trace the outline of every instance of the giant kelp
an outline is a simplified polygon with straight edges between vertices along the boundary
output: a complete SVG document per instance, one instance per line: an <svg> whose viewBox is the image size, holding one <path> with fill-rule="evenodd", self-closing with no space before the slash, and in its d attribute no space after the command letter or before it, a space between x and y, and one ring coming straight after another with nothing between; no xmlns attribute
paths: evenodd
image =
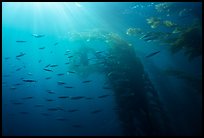
<svg viewBox="0 0 204 138"><path fill-rule="evenodd" d="M104 42L106 49L106 54L103 58L103 65L99 64L93 65L89 63L83 64L80 63L80 66L75 67L74 64L78 61L82 61L81 55L89 53L95 54L97 50L84 45L75 52L73 58L70 59L71 68L76 71L76 74L81 74L85 73L90 74L96 72L102 73L106 75L106 81L111 87L115 95L116 103L121 109L116 111L119 116L123 130L125 135L163 135L170 134L169 123L160 101L160 98L157 93L148 77L147 73L145 73L144 68L141 61L137 56L133 45L129 43L123 39L116 33L111 32L104 35L103 39L99 39Z"/></svg>
<svg viewBox="0 0 204 138"><path fill-rule="evenodd" d="M190 27L189 27L184 31L180 33L179 37L174 42L170 43L170 50L172 53L176 53L182 50L183 50L185 55L187 56L189 60L191 60L197 57L202 55L202 37L201 26L199 25L194 25Z"/></svg>

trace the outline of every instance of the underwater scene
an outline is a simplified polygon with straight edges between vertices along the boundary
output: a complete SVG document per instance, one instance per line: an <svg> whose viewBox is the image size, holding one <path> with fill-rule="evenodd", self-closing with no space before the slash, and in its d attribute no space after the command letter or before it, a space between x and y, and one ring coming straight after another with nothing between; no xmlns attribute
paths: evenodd
<svg viewBox="0 0 204 138"><path fill-rule="evenodd" d="M2 136L9 136L202 136L202 2L2 2Z"/></svg>

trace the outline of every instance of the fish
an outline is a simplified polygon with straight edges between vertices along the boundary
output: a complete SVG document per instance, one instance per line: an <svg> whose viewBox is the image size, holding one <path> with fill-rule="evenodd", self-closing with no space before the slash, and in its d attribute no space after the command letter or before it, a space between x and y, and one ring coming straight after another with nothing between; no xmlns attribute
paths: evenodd
<svg viewBox="0 0 204 138"><path fill-rule="evenodd" d="M149 32L145 34L138 39L143 39L153 36L153 33L151 32Z"/></svg>
<svg viewBox="0 0 204 138"><path fill-rule="evenodd" d="M68 73L76 73L73 71L68 71Z"/></svg>
<svg viewBox="0 0 204 138"><path fill-rule="evenodd" d="M15 90L16 88L17 87L12 87L14 86L10 87L10 89Z"/></svg>
<svg viewBox="0 0 204 138"><path fill-rule="evenodd" d="M93 111L92 110L91 114L95 114L101 112L103 110L98 109Z"/></svg>
<svg viewBox="0 0 204 138"><path fill-rule="evenodd" d="M76 100L84 98L84 96L77 96L69 98L72 100Z"/></svg>
<svg viewBox="0 0 204 138"><path fill-rule="evenodd" d="M83 127L80 125L72 125L72 127L79 128Z"/></svg>
<svg viewBox="0 0 204 138"><path fill-rule="evenodd" d="M57 100L50 99L46 99L46 101L50 102L55 101Z"/></svg>
<svg viewBox="0 0 204 138"><path fill-rule="evenodd" d="M109 87L104 86L103 89L111 89L113 88Z"/></svg>
<svg viewBox="0 0 204 138"><path fill-rule="evenodd" d="M43 107L43 105L41 104L36 104L38 105L34 105L34 107Z"/></svg>
<svg viewBox="0 0 204 138"><path fill-rule="evenodd" d="M53 64L55 65L50 65L50 67L57 67L59 65Z"/></svg>
<svg viewBox="0 0 204 138"><path fill-rule="evenodd" d="M32 96L28 96L30 97L20 98L24 100L30 99L34 98Z"/></svg>
<svg viewBox="0 0 204 138"><path fill-rule="evenodd" d="M17 83L15 84L14 85L18 86L23 84L20 83Z"/></svg>
<svg viewBox="0 0 204 138"><path fill-rule="evenodd" d="M22 69L22 67L21 67L17 69L15 70L18 71Z"/></svg>
<svg viewBox="0 0 204 138"><path fill-rule="evenodd" d="M56 108L48 108L48 111L54 111L63 110L65 110L59 107L54 107Z"/></svg>
<svg viewBox="0 0 204 138"><path fill-rule="evenodd" d="M66 50L66 53L71 52L70 50Z"/></svg>
<svg viewBox="0 0 204 138"><path fill-rule="evenodd" d="M70 56L67 58L72 58L74 56Z"/></svg>
<svg viewBox="0 0 204 138"><path fill-rule="evenodd" d="M59 84L57 85L64 85L66 83L61 81L60 81L56 82Z"/></svg>
<svg viewBox="0 0 204 138"><path fill-rule="evenodd" d="M57 98L66 99L64 98L69 98L69 96L60 96Z"/></svg>
<svg viewBox="0 0 204 138"><path fill-rule="evenodd" d="M38 82L36 80L30 79L23 79L24 82Z"/></svg>
<svg viewBox="0 0 204 138"><path fill-rule="evenodd" d="M31 35L34 36L36 38L40 38L45 36L45 35L33 34Z"/></svg>
<svg viewBox="0 0 204 138"><path fill-rule="evenodd" d="M43 70L51 72L53 72L53 70L48 69L44 68Z"/></svg>
<svg viewBox="0 0 204 138"><path fill-rule="evenodd" d="M92 81L90 80L86 80L81 83L88 83Z"/></svg>
<svg viewBox="0 0 204 138"><path fill-rule="evenodd" d="M49 94L54 94L56 93L52 91L48 91Z"/></svg>
<svg viewBox="0 0 204 138"><path fill-rule="evenodd" d="M15 57L18 58L16 57L21 57L27 54L21 52L20 54Z"/></svg>
<svg viewBox="0 0 204 138"><path fill-rule="evenodd" d="M64 64L71 64L68 62L66 63Z"/></svg>
<svg viewBox="0 0 204 138"><path fill-rule="evenodd" d="M47 77L44 79L51 79L53 77Z"/></svg>
<svg viewBox="0 0 204 138"><path fill-rule="evenodd" d="M80 110L77 109L70 109L72 110L68 110L68 112L75 112Z"/></svg>
<svg viewBox="0 0 204 138"><path fill-rule="evenodd" d="M28 75L32 76L32 73L28 73Z"/></svg>
<svg viewBox="0 0 204 138"><path fill-rule="evenodd" d="M84 99L90 100L94 99L92 98L88 97Z"/></svg>
<svg viewBox="0 0 204 138"><path fill-rule="evenodd" d="M62 117L58 117L58 118L55 119L59 121L64 121L68 119Z"/></svg>
<svg viewBox="0 0 204 138"><path fill-rule="evenodd" d="M44 47L46 46L38 48L41 49L41 50L46 48Z"/></svg>
<svg viewBox="0 0 204 138"><path fill-rule="evenodd" d="M119 107L114 107L111 109L117 111L121 110Z"/></svg>
<svg viewBox="0 0 204 138"><path fill-rule="evenodd" d="M38 63L41 63L42 60L39 60Z"/></svg>
<svg viewBox="0 0 204 138"><path fill-rule="evenodd" d="M111 95L102 95L97 98L104 98L109 96Z"/></svg>
<svg viewBox="0 0 204 138"><path fill-rule="evenodd" d="M72 86L63 86L66 88L75 88Z"/></svg>
<svg viewBox="0 0 204 138"><path fill-rule="evenodd" d="M60 76L63 76L65 74L63 73L60 73L56 75Z"/></svg>
<svg viewBox="0 0 204 138"><path fill-rule="evenodd" d="M3 75L3 77L10 77L10 75Z"/></svg>
<svg viewBox="0 0 204 138"><path fill-rule="evenodd" d="M161 52L159 51L155 51L157 52L150 53L150 54L144 57L148 58L151 57Z"/></svg>
<svg viewBox="0 0 204 138"><path fill-rule="evenodd" d="M20 105L24 103L18 102L14 102L11 104Z"/></svg>
<svg viewBox="0 0 204 138"><path fill-rule="evenodd" d="M50 64L49 64L45 66L45 68L50 66Z"/></svg>
<svg viewBox="0 0 204 138"><path fill-rule="evenodd" d="M19 113L24 114L29 114L29 112L21 111L23 112L19 112Z"/></svg>
<svg viewBox="0 0 204 138"><path fill-rule="evenodd" d="M147 42L150 42L158 38L158 36L154 36L144 39L143 40Z"/></svg>
<svg viewBox="0 0 204 138"><path fill-rule="evenodd" d="M57 42L53 44L56 45L54 46L58 45L58 42Z"/></svg>
<svg viewBox="0 0 204 138"><path fill-rule="evenodd" d="M99 54L105 52L103 51L97 51L94 53Z"/></svg>
<svg viewBox="0 0 204 138"><path fill-rule="evenodd" d="M28 41L20 40L15 41L18 43L24 43Z"/></svg>
<svg viewBox="0 0 204 138"><path fill-rule="evenodd" d="M6 57L3 59L7 60L11 58L10 57Z"/></svg>
<svg viewBox="0 0 204 138"><path fill-rule="evenodd" d="M45 113L41 113L41 115L46 116L50 116L52 114Z"/></svg>

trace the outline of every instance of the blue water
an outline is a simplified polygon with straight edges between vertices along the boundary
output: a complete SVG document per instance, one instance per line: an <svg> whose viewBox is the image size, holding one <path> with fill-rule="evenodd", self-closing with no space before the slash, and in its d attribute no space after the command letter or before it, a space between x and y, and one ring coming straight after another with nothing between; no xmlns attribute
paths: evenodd
<svg viewBox="0 0 204 138"><path fill-rule="evenodd" d="M117 113L113 108L118 106L115 97L115 93L113 89L103 89L104 85L108 85L107 74L88 68L82 68L74 73L68 73L68 71L75 71L70 68L71 64L66 64L70 59L65 54L66 50L70 50L71 55L77 51L83 45L88 46L97 51L108 51L109 47L105 40L90 40L79 35L85 33L91 35L96 30L105 34L113 32L117 34L124 40L133 45L136 55L141 61L152 83L157 91L162 103L165 107L172 124L173 128L171 135L201 135L202 105L202 96L200 91L198 92L184 80L169 76L161 75L161 69L174 68L184 71L193 76L202 74L202 55L197 57L190 61L184 54L182 50L176 54L171 54L167 45L157 42L147 42L137 37L126 35L127 28L140 28L145 32L157 31L162 32L173 32L172 28L161 26L154 29L150 27L146 19L153 17L157 17L174 22L181 26L189 26L196 22L201 22L201 3L173 3L179 7L177 11L171 12L169 17L167 12L157 12L154 6L161 3L155 2L122 2L112 2L108 3L104 2L86 2L80 3L76 2L44 3L39 2L33 3L19 2L3 2L2 6L2 114L2 128L4 136L50 135L61 135L65 136L78 135L124 135L122 125ZM177 14L184 9L192 9L193 12L182 18ZM145 58L145 56L158 50L162 52L150 58ZM70 97L83 96L86 98L71 101ZM45 71L44 67L50 64L56 64L56 67L47 67L50 71ZM63 110L49 111L48 108L57 108ZM31 79L38 82L25 82L24 79ZM58 81L66 82L64 85L58 85ZM69 98L62 99L58 96L69 96ZM44 35L38 38L31 34ZM56 94L51 94L46 90L52 90ZM104 98L97 98L102 95L109 95ZM21 52L26 54L16 58ZM79 110L75 112L68 112L72 109ZM63 86L73 86L73 88L66 88ZM97 113L91 113L96 110L101 110ZM43 107L36 107L39 103ZM56 75L63 72L62 76ZM82 83L87 80L92 82ZM15 42L17 41L27 41L25 42ZM82 64L78 60L77 64ZM87 97L94 98L88 100ZM27 96L32 98L25 99ZM55 101L46 101L50 99ZM90 59L94 55L90 55Z"/></svg>

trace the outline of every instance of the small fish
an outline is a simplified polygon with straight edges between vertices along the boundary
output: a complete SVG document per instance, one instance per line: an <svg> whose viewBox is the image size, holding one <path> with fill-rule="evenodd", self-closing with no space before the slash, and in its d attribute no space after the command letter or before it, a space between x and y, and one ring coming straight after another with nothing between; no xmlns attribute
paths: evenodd
<svg viewBox="0 0 204 138"><path fill-rule="evenodd" d="M42 49L40 50L45 49L45 47L41 47L38 49Z"/></svg>
<svg viewBox="0 0 204 138"><path fill-rule="evenodd" d="M33 107L43 107L43 105L42 104L38 104Z"/></svg>
<svg viewBox="0 0 204 138"><path fill-rule="evenodd" d="M92 98L88 97L84 99L90 100L94 99Z"/></svg>
<svg viewBox="0 0 204 138"><path fill-rule="evenodd" d="M105 51L97 51L94 53L99 54L103 52Z"/></svg>
<svg viewBox="0 0 204 138"><path fill-rule="evenodd" d="M112 109L116 111L122 110L118 107L113 107Z"/></svg>
<svg viewBox="0 0 204 138"><path fill-rule="evenodd" d="M16 88L17 87L12 87L9 89L15 90Z"/></svg>
<svg viewBox="0 0 204 138"><path fill-rule="evenodd" d="M54 46L58 45L58 42L57 42L53 44L56 45Z"/></svg>
<svg viewBox="0 0 204 138"><path fill-rule="evenodd" d="M70 56L67 58L72 58L74 56Z"/></svg>
<svg viewBox="0 0 204 138"><path fill-rule="evenodd" d="M77 64L73 66L78 67L81 65Z"/></svg>
<svg viewBox="0 0 204 138"><path fill-rule="evenodd" d="M15 70L18 71L22 69L22 67L17 69Z"/></svg>
<svg viewBox="0 0 204 138"><path fill-rule="evenodd" d="M28 75L32 76L32 73L28 73Z"/></svg>
<svg viewBox="0 0 204 138"><path fill-rule="evenodd" d="M3 75L3 77L10 77L10 75Z"/></svg>
<svg viewBox="0 0 204 138"><path fill-rule="evenodd" d="M99 110L95 110L90 113L95 114L101 112L103 110L97 109Z"/></svg>
<svg viewBox="0 0 204 138"><path fill-rule="evenodd" d="M24 43L28 41L20 40L15 41L18 43Z"/></svg>
<svg viewBox="0 0 204 138"><path fill-rule="evenodd" d="M34 98L32 96L28 96L30 97L20 98L24 100L30 99Z"/></svg>
<svg viewBox="0 0 204 138"><path fill-rule="evenodd" d="M44 79L51 79L53 77L47 77Z"/></svg>
<svg viewBox="0 0 204 138"><path fill-rule="evenodd" d="M59 121L64 121L68 119L62 117L58 117L58 118L55 119Z"/></svg>
<svg viewBox="0 0 204 138"><path fill-rule="evenodd" d="M75 87L69 86L63 86L66 88L73 88Z"/></svg>
<svg viewBox="0 0 204 138"><path fill-rule="evenodd" d="M45 66L45 68L50 66L50 64L49 64Z"/></svg>
<svg viewBox="0 0 204 138"><path fill-rule="evenodd" d="M34 36L36 38L40 38L46 36L44 35L32 34L32 36Z"/></svg>
<svg viewBox="0 0 204 138"><path fill-rule="evenodd" d="M109 96L111 95L102 95L97 98L104 98Z"/></svg>
<svg viewBox="0 0 204 138"><path fill-rule="evenodd" d="M111 89L113 88L109 87L104 86L103 89Z"/></svg>
<svg viewBox="0 0 204 138"><path fill-rule="evenodd" d="M53 94L54 94L56 93L52 91L48 91L48 93Z"/></svg>
<svg viewBox="0 0 204 138"><path fill-rule="evenodd" d="M144 57L148 58L151 57L161 52L159 51L155 51L157 52L150 53L150 54Z"/></svg>
<svg viewBox="0 0 204 138"><path fill-rule="evenodd" d="M68 110L68 112L75 112L80 110L77 109L70 109L72 110Z"/></svg>
<svg viewBox="0 0 204 138"><path fill-rule="evenodd" d="M11 58L10 57L6 57L3 59L7 60Z"/></svg>
<svg viewBox="0 0 204 138"><path fill-rule="evenodd" d="M38 82L36 80L28 79L23 79L24 82Z"/></svg>
<svg viewBox="0 0 204 138"><path fill-rule="evenodd" d="M88 83L92 81L90 80L86 80L81 83Z"/></svg>
<svg viewBox="0 0 204 138"><path fill-rule="evenodd" d="M12 104L18 105L22 105L24 103L18 102L13 102Z"/></svg>
<svg viewBox="0 0 204 138"><path fill-rule="evenodd" d="M71 97L71 100L76 100L84 98L84 96L74 96L76 97Z"/></svg>
<svg viewBox="0 0 204 138"><path fill-rule="evenodd" d="M61 81L60 81L56 82L59 84L57 85L64 85L66 83Z"/></svg>
<svg viewBox="0 0 204 138"><path fill-rule="evenodd" d="M79 128L83 127L80 125L72 125L72 127Z"/></svg>
<svg viewBox="0 0 204 138"><path fill-rule="evenodd" d="M39 60L38 63L41 63L42 60Z"/></svg>
<svg viewBox="0 0 204 138"><path fill-rule="evenodd" d="M14 85L18 86L23 84L20 83L17 83L15 84Z"/></svg>
<svg viewBox="0 0 204 138"><path fill-rule="evenodd" d="M68 71L68 73L76 73L73 71Z"/></svg>
<svg viewBox="0 0 204 138"><path fill-rule="evenodd" d="M20 54L16 56L16 58L20 57L25 55L26 54L21 52Z"/></svg>
<svg viewBox="0 0 204 138"><path fill-rule="evenodd" d="M66 63L64 64L71 64L68 62Z"/></svg>
<svg viewBox="0 0 204 138"><path fill-rule="evenodd" d="M60 76L63 76L65 74L63 73L60 73L56 75Z"/></svg>
<svg viewBox="0 0 204 138"><path fill-rule="evenodd" d="M46 116L50 116L52 114L45 113L41 113L41 115Z"/></svg>
<svg viewBox="0 0 204 138"><path fill-rule="evenodd" d="M59 107L55 107L57 108L48 108L48 111L54 111L63 110L65 110Z"/></svg>
<svg viewBox="0 0 204 138"><path fill-rule="evenodd" d="M24 112L20 112L18 113L25 114L29 114L29 112L22 111Z"/></svg>
<svg viewBox="0 0 204 138"><path fill-rule="evenodd" d="M66 50L66 53L72 52L70 50Z"/></svg>
<svg viewBox="0 0 204 138"><path fill-rule="evenodd" d="M50 65L50 67L57 67L59 65L53 64L55 65Z"/></svg>
<svg viewBox="0 0 204 138"><path fill-rule="evenodd" d="M69 98L69 96L60 96L57 98L66 99L64 98Z"/></svg>
<svg viewBox="0 0 204 138"><path fill-rule="evenodd" d="M51 72L53 72L53 70L48 69L44 68L43 70Z"/></svg>
<svg viewBox="0 0 204 138"><path fill-rule="evenodd" d="M55 101L57 100L50 99L46 99L46 101L50 102Z"/></svg>

